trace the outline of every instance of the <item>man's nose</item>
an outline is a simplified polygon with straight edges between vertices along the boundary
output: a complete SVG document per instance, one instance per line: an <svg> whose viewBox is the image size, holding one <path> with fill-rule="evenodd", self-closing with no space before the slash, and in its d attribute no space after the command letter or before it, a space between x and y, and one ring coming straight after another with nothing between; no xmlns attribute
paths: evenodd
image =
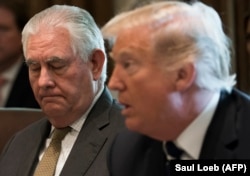
<svg viewBox="0 0 250 176"><path fill-rule="evenodd" d="M124 84L120 76L119 69L118 69L115 67L109 81L108 86L109 88L113 90L120 91L123 89L124 89Z"/></svg>
<svg viewBox="0 0 250 176"><path fill-rule="evenodd" d="M47 88L53 86L54 84L52 73L50 73L50 71L46 68L41 68L41 70L38 82L39 87L43 88Z"/></svg>

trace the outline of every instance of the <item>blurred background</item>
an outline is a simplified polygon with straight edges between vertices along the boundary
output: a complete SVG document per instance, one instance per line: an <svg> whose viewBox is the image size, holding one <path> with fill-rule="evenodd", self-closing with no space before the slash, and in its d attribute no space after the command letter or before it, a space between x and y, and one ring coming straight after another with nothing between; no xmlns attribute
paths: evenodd
<svg viewBox="0 0 250 176"><path fill-rule="evenodd" d="M232 39L235 51L232 61L232 71L237 73L237 87L242 90L250 93L250 54L247 54L246 45L247 40L246 33L246 27L245 20L246 16L250 11L250 0L199 0L202 2L215 8L220 15L222 19L224 26L225 31L229 36ZM150 2L151 1L161 1L159 0L17 0L25 4L25 9L30 17L36 13L54 4L65 4L78 6L87 10L95 19L98 25L101 27L111 18L116 14L142 5ZM188 2L191 0L181 0ZM108 72L111 73L111 71Z"/></svg>

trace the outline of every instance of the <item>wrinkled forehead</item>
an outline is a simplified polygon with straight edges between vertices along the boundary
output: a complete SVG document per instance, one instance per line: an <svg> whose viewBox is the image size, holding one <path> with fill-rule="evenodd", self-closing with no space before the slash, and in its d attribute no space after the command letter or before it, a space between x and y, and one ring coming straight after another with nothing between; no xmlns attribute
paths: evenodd
<svg viewBox="0 0 250 176"><path fill-rule="evenodd" d="M58 43L63 43L68 42L70 41L70 37L69 32L68 30L62 27L57 27L53 28L49 27L51 28L41 26L37 32L36 30L36 33L31 34L28 39L27 42L28 46L31 41L39 44L42 41L53 41L53 43L57 42Z"/></svg>

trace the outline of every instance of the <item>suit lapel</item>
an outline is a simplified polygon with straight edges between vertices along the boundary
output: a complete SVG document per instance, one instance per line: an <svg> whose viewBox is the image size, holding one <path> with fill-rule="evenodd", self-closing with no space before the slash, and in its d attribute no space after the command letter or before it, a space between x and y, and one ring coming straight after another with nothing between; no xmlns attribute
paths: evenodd
<svg viewBox="0 0 250 176"><path fill-rule="evenodd" d="M48 121L44 118L41 122L42 124L39 131L36 128L35 130L39 132L35 133L34 135L32 131L30 135L31 136L28 136L26 140L28 141L27 145L29 146L25 148L24 147L25 151L22 152L25 153L26 153L26 157L27 158L23 159L23 163L21 163L20 167L20 171L17 173L20 173L20 176L31 175L32 175L38 161L38 158L40 150L44 143L50 131L51 126L50 125Z"/></svg>
<svg viewBox="0 0 250 176"><path fill-rule="evenodd" d="M234 99L233 101L232 95L227 93L228 92L221 92L221 94L219 102L213 118L211 124L210 124L205 137L201 151L200 155L200 159L226 159L233 158L233 153L238 144L237 127L237 112L238 106Z"/></svg>
<svg viewBox="0 0 250 176"><path fill-rule="evenodd" d="M69 156L61 173L62 176L75 175L84 175L93 162L107 140L108 136L104 135L101 130L107 127L109 123L109 111L111 98L107 94L106 89L99 99L96 104L92 109L85 122L73 147L71 152Z"/></svg>

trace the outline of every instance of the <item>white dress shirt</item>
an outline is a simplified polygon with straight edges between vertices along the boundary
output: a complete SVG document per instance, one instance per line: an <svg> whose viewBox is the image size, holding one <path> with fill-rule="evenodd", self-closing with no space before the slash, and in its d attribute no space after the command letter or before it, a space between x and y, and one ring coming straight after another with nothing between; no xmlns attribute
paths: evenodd
<svg viewBox="0 0 250 176"><path fill-rule="evenodd" d="M192 159L195 160L199 159L199 157L201 149L207 129L211 121L217 107L219 101L220 93L218 92L214 94L214 95L208 104L198 117L182 132L174 142L176 146L184 151L184 153L181 157L182 160L188 160ZM163 149L167 157L167 159L172 159L168 154L164 146L163 148ZM163 147L164 145L165 147L165 142L163 142Z"/></svg>

